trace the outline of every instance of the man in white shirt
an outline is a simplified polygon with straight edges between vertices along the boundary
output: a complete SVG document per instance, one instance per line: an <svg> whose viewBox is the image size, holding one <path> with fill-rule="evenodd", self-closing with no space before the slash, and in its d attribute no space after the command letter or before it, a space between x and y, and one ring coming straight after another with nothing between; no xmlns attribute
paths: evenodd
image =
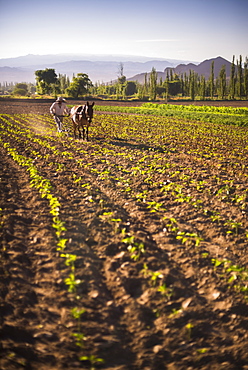
<svg viewBox="0 0 248 370"><path fill-rule="evenodd" d="M65 103L65 101L62 97L58 97L56 101L52 104L50 108L50 112L54 117L55 122L57 126L58 132L62 132L62 126L64 114L70 115L68 114L70 113Z"/></svg>

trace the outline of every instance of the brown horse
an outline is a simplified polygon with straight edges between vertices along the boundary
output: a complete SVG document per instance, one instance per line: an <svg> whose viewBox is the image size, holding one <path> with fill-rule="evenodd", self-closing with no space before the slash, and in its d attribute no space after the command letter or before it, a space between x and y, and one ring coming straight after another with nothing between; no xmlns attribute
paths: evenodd
<svg viewBox="0 0 248 370"><path fill-rule="evenodd" d="M93 110L94 102L90 105L88 101L85 105L81 105L72 107L70 113L72 121L74 133L74 137L76 140L76 131L78 131L78 135L80 139L81 137L81 128L83 135L83 139L89 140L88 135L88 129L92 121L93 115Z"/></svg>

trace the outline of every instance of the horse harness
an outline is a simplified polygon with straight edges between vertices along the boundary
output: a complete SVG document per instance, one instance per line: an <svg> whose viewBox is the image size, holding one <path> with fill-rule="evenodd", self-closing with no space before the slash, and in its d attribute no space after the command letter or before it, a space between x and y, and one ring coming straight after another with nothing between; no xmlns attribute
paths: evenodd
<svg viewBox="0 0 248 370"><path fill-rule="evenodd" d="M75 113L76 115L76 119L79 120L80 118L80 116L89 123L91 123L92 119L88 113L88 106L86 105L82 105L78 107Z"/></svg>

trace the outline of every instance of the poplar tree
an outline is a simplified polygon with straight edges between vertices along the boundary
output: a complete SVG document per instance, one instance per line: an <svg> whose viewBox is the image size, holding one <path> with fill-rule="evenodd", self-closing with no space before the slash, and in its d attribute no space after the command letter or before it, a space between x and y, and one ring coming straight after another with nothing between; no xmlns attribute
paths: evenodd
<svg viewBox="0 0 248 370"><path fill-rule="evenodd" d="M240 54L240 57L239 62L237 59L238 75L238 94L240 100L242 97L243 78L242 63L242 57Z"/></svg>
<svg viewBox="0 0 248 370"><path fill-rule="evenodd" d="M190 95L189 92L189 78L185 72L184 74L184 86L185 96L189 96Z"/></svg>
<svg viewBox="0 0 248 370"><path fill-rule="evenodd" d="M195 74L193 70L190 70L189 83L190 96L191 100L195 101Z"/></svg>
<svg viewBox="0 0 248 370"><path fill-rule="evenodd" d="M219 75L219 89L218 94L220 99L224 99L226 95L226 67L224 64L221 68Z"/></svg>
<svg viewBox="0 0 248 370"><path fill-rule="evenodd" d="M151 72L150 75L149 86L150 84L150 92L149 94L150 100L156 100L157 90L156 92L157 86L157 73L155 68L153 67Z"/></svg>
<svg viewBox="0 0 248 370"><path fill-rule="evenodd" d="M211 65L211 69L209 81L210 91L210 96L212 100L214 97L214 88L215 90L214 81L214 61L212 61Z"/></svg>
<svg viewBox="0 0 248 370"><path fill-rule="evenodd" d="M229 93L229 97L232 101L234 99L235 93L235 66L234 59L235 61L235 56L233 54L232 66L231 64L230 78Z"/></svg>
<svg viewBox="0 0 248 370"><path fill-rule="evenodd" d="M166 78L164 82L165 92L165 98L167 104L169 97L169 78L168 69L167 72Z"/></svg>
<svg viewBox="0 0 248 370"><path fill-rule="evenodd" d="M118 76L118 85L117 90L118 88L119 93L122 97L122 99L125 99L126 97L125 93L126 81L126 77L123 72L124 71L124 67L123 63L120 63L119 67Z"/></svg>
<svg viewBox="0 0 248 370"><path fill-rule="evenodd" d="M200 98L203 100L205 100L206 92L206 83L205 76L203 75L201 76L200 89Z"/></svg>
<svg viewBox="0 0 248 370"><path fill-rule="evenodd" d="M244 72L243 87L245 99L248 99L248 59L246 56L246 59L244 63Z"/></svg>

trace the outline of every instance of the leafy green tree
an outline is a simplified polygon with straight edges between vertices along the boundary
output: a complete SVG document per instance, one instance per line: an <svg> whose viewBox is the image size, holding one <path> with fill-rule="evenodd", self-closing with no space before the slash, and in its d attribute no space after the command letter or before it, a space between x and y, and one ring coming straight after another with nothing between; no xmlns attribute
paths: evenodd
<svg viewBox="0 0 248 370"><path fill-rule="evenodd" d="M239 99L241 99L243 94L243 78L242 61L242 57L240 54L240 58L239 61L237 60L238 77L238 85L237 87Z"/></svg>
<svg viewBox="0 0 248 370"><path fill-rule="evenodd" d="M148 99L147 95L147 91L146 86L145 84L137 84L137 90L138 98L141 100L146 100Z"/></svg>
<svg viewBox="0 0 248 370"><path fill-rule="evenodd" d="M206 94L206 82L205 77L203 74L201 77L199 92L201 100L205 100Z"/></svg>
<svg viewBox="0 0 248 370"><path fill-rule="evenodd" d="M67 88L70 86L70 82L69 77L66 76L66 74L59 74L58 81L59 92L62 94L64 94L65 93Z"/></svg>
<svg viewBox="0 0 248 370"><path fill-rule="evenodd" d="M235 56L233 56L233 58L231 67L230 78L229 93L229 97L232 101L234 99L235 95L235 66L234 59L235 61Z"/></svg>
<svg viewBox="0 0 248 370"><path fill-rule="evenodd" d="M160 97L165 97L166 91L166 87L159 85L161 86L157 86L156 92L159 97L162 98Z"/></svg>
<svg viewBox="0 0 248 370"><path fill-rule="evenodd" d="M211 65L211 69L209 81L210 95L211 99L215 98L214 97L215 88L214 81L214 61L212 61Z"/></svg>
<svg viewBox="0 0 248 370"><path fill-rule="evenodd" d="M149 94L150 100L156 100L157 91L157 73L155 68L153 66L151 73L150 72L149 85Z"/></svg>
<svg viewBox="0 0 248 370"><path fill-rule="evenodd" d="M128 96L135 95L133 94L137 93L137 86L135 82L133 81L127 81L126 84L126 95Z"/></svg>
<svg viewBox="0 0 248 370"><path fill-rule="evenodd" d="M183 98L185 95L185 85L183 77L183 75L181 75L180 78L181 92Z"/></svg>
<svg viewBox="0 0 248 370"><path fill-rule="evenodd" d="M69 87L66 90L66 92L70 97L77 98L81 96L83 96L89 93L89 89L94 86L93 85L87 74L82 73L78 73L76 77L73 77L72 82L71 82Z"/></svg>
<svg viewBox="0 0 248 370"><path fill-rule="evenodd" d="M37 92L40 94L49 94L55 90L55 85L57 82L57 74L56 74L54 69L51 69L47 68L44 70L36 70L35 73L37 85Z"/></svg>
<svg viewBox="0 0 248 370"><path fill-rule="evenodd" d="M168 83L168 89L169 95L175 96L179 94L181 91L181 85L180 80L174 79L176 80L170 81Z"/></svg>
<svg viewBox="0 0 248 370"><path fill-rule="evenodd" d="M219 84L218 91L218 95L220 99L224 99L226 95L226 67L227 66L223 65L220 70L219 74L219 78L218 82Z"/></svg>
<svg viewBox="0 0 248 370"><path fill-rule="evenodd" d="M189 96L189 76L185 73L184 72L183 80L184 92L184 96Z"/></svg>
<svg viewBox="0 0 248 370"><path fill-rule="evenodd" d="M15 95L25 96L28 95L28 85L25 83L17 83L14 88L13 93Z"/></svg>
<svg viewBox="0 0 248 370"><path fill-rule="evenodd" d="M243 80L244 88L244 93L245 99L248 99L248 58L246 57L244 64L244 82Z"/></svg>
<svg viewBox="0 0 248 370"><path fill-rule="evenodd" d="M196 91L195 87L196 78L194 70L190 70L189 81L190 98L194 101L195 99Z"/></svg>
<svg viewBox="0 0 248 370"><path fill-rule="evenodd" d="M144 82L144 96L148 95L148 75L149 74L145 73Z"/></svg>

